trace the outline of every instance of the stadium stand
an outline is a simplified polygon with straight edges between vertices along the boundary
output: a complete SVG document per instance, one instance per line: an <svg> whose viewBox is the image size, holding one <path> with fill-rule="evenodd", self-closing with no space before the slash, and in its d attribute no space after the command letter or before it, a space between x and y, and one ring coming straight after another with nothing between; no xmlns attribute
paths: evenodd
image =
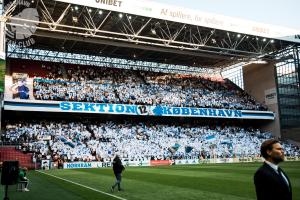
<svg viewBox="0 0 300 200"><path fill-rule="evenodd" d="M34 99L39 100L64 101L91 102L100 103L116 103L146 105L160 105L184 107L218 108L252 110L267 110L267 107L255 101L254 98L237 89L229 81L223 80L214 80L197 76L148 72L128 70L102 68L79 66L62 66L58 67L54 65L39 63L31 63L19 65L15 62L11 62L13 72L20 73L26 68L29 76L33 77L33 81Z"/></svg>
<svg viewBox="0 0 300 200"><path fill-rule="evenodd" d="M215 127L184 124L179 125L171 124L157 124L147 122L131 123L130 122L118 123L110 121L100 123L91 121L81 122L57 122L53 121L31 122L22 121L18 123L6 123L6 136L5 141L22 141L20 149L24 152L28 152L33 153L37 160L48 159L56 161L60 158L65 162L84 161L110 161L116 152L124 159L135 161L146 160L152 160L206 158L230 158L259 157L259 148L262 141L272 137L271 133L263 132L257 129L234 126L213 126ZM299 148L289 143L283 143L287 156L299 156L300 152Z"/></svg>
<svg viewBox="0 0 300 200"><path fill-rule="evenodd" d="M29 164L30 160L34 163L39 163L43 160L51 160L61 167L63 162L88 161L110 161L117 152L122 158L133 161L150 160L232 158L259 157L259 146L263 140L281 135L262 130L280 129L280 123L275 115L278 110L268 104L268 108L261 95L256 96L259 101L239 87L227 79L220 78L223 68L244 62L248 65L255 61L265 61L273 64L278 61L277 53L291 46L292 41L271 37L259 28L253 28L248 31L239 30L240 22L243 28L246 22L231 19L235 29L214 25L223 23L217 23L219 18L201 18L196 11L186 15L195 22L182 21L179 17L166 18L163 14L167 7L158 5L154 7L159 16L149 16L152 10L151 2L141 16L133 10L120 7L118 11L105 6L102 10L102 0L96 8L90 5L76 5L63 1L41 0L43 1L31 1L32 9L44 14L31 25L36 28L28 35L33 42L31 47L12 44L7 46L6 54L4 108L6 122L2 125L5 129L1 136L2 144L16 144L18 149L8 149L11 153L3 149L5 156L1 156L1 160L15 158L22 160L21 165ZM132 113L112 112L107 111L91 112L93 105L87 103L97 103L107 107L120 106L124 110L124 104L137 105ZM300 157L299 147L282 140L287 156ZM63 103L87 102L85 109L65 108ZM18 16L11 13L5 17L7 26L14 30L11 16ZM163 105L167 109L175 108L183 113L162 113ZM87 113L89 117L94 114L93 120L79 120L73 115L82 116ZM23 18L19 28L28 28L28 23L35 21ZM193 123L191 118L207 118L208 123ZM277 87L274 85L259 89L261 93ZM94 119L97 114L108 118L100 122ZM260 120L272 120L270 127L266 123L260 127ZM137 110L144 105L152 112L144 112ZM7 2L5 6L11 6L11 12L18 7ZM46 118L40 117L37 111L50 115ZM181 111L187 108L192 110L189 115ZM210 114L201 115L200 108ZM247 126L243 126L242 120L248 120ZM232 111L239 111L239 115L233 116ZM139 119L134 121L128 119L133 116ZM229 123L219 124L224 118ZM231 113L225 116L223 109ZM203 25L199 22L204 20L207 24ZM27 78L31 83L26 85ZM172 121L172 117L180 119ZM154 121L152 117L160 118Z"/></svg>
<svg viewBox="0 0 300 200"><path fill-rule="evenodd" d="M18 160L21 166L22 166L26 167L30 169L34 169L35 167L35 166L32 161L33 157L33 154L31 153L23 152L15 147L16 146L5 146L0 148L0 162L2 162L6 160Z"/></svg>
<svg viewBox="0 0 300 200"><path fill-rule="evenodd" d="M24 120L16 122L8 120L5 124L5 133L2 137L2 142L17 143L19 149L25 153L31 153L35 161L39 163L44 159L50 160L61 165L61 162L90 161L101 161L110 162L116 152L124 159L132 161L153 160L184 159L239 158L260 157L259 148L262 141L272 137L271 133L247 126L238 125L217 125L217 123L200 124L186 123L164 123L159 120L156 124L145 121L106 121L98 122L94 120L72 121L54 121L50 119L36 121ZM18 62L19 60L11 59L10 64L11 73L26 73L33 81L33 95L35 100L48 101L64 101L131 104L144 105L160 105L184 107L217 108L253 110L267 110L266 106L256 102L254 98L247 94L231 81L218 78L179 74L109 68L92 67L31 61ZM296 157L300 155L299 148L287 142L283 142L287 155Z"/></svg>

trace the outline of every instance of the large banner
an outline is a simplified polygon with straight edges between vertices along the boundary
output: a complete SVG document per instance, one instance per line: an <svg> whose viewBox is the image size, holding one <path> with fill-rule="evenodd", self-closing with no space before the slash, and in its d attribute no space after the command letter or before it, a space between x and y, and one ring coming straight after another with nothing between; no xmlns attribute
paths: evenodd
<svg viewBox="0 0 300 200"><path fill-rule="evenodd" d="M217 29L225 30L270 38L276 38L300 43L300 30L293 29L277 26L246 20L209 13L186 8L163 4L151 1L141 0L68 0L55 0L72 4L86 6L94 8L116 11L117 12L126 13L153 18L161 19L183 23L206 27Z"/></svg>
<svg viewBox="0 0 300 200"><path fill-rule="evenodd" d="M29 99L30 95L32 100L33 99L34 99L32 95L33 94L32 91L33 91L32 86L32 79L30 78L29 77L27 73L13 73L12 76L5 76L5 92L4 99Z"/></svg>
<svg viewBox="0 0 300 200"><path fill-rule="evenodd" d="M125 104L115 104L97 103L75 102L42 101L41 100L35 101L25 101L21 99L15 100L4 100L4 109L7 110L30 111L62 112L79 113L105 114L126 115L133 115L156 116L185 117L219 118L252 119L263 119L274 120L275 116L273 112L267 111L234 110L224 109L201 108L158 106L135 105Z"/></svg>

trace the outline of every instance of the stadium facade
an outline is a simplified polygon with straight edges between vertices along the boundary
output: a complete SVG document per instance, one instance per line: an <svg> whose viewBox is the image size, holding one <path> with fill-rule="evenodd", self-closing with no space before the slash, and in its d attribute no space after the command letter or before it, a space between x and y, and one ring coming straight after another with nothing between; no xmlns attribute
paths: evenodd
<svg viewBox="0 0 300 200"><path fill-rule="evenodd" d="M4 1L1 19L1 49L2 69L5 69L5 82L2 109L3 114L12 111L52 112L57 113L71 112L76 113L90 113L161 116L223 118L249 119L262 120L261 128L272 132L275 137L300 141L300 87L299 54L300 32L296 30L201 12L183 8L146 1L130 0L54 0L17 1ZM12 63L28 61L34 63L39 62L93 66L159 72L198 75L204 77L217 76L222 77L222 75L238 66L242 69L243 89L260 103L268 106L269 111L254 111L241 109L233 111L229 109L170 107L157 105L155 106L111 104L95 104L91 103L42 101L36 99L31 92L28 98L14 98L12 89L17 80L26 78L23 74L11 73ZM34 91L29 87L28 91ZM2 120L6 118L2 115Z"/></svg>

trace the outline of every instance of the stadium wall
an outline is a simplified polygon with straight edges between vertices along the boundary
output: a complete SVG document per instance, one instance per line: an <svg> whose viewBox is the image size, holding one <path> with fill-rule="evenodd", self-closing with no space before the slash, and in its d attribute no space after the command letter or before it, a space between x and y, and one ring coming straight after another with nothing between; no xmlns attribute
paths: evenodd
<svg viewBox="0 0 300 200"><path fill-rule="evenodd" d="M275 137L281 138L280 124L278 104L277 100L277 96L275 76L275 68L273 63L266 64L252 64L244 66L243 68L244 90L253 97L259 102L267 105L269 109L274 112L276 116L274 121L267 122L263 124L260 128L264 130L272 132Z"/></svg>
<svg viewBox="0 0 300 200"><path fill-rule="evenodd" d="M205 164L212 163L210 164L223 163L239 163L258 162L262 162L264 158L258 157L246 157L242 158L226 158L204 159L194 159L172 160L156 160L134 161L124 161L123 159L123 164L127 167L151 167L160 166L181 165L192 165ZM69 169L90 168L101 168L112 167L112 163L110 162L71 162L67 163L64 163L63 168L64 169ZM300 159L299 157L286 157L286 161L299 161ZM54 168L57 166L53 166L50 168Z"/></svg>

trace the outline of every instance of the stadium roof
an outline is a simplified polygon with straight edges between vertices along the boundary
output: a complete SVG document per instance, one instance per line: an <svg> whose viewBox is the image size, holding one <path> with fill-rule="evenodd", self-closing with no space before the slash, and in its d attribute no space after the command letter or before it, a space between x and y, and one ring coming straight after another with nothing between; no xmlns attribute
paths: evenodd
<svg viewBox="0 0 300 200"><path fill-rule="evenodd" d="M39 20L33 20L24 16L15 16L14 12L18 7L18 1L5 5L7 25L21 27L25 29L29 26L36 26L33 37L35 41L31 48L95 55L146 61L213 68L224 67L238 62L262 59L273 60L272 53L297 44L299 39L294 30L262 25L232 18L225 18L182 8L174 7L147 1L127 0L61 0L57 1L49 0L36 0L32 6L38 10Z"/></svg>

